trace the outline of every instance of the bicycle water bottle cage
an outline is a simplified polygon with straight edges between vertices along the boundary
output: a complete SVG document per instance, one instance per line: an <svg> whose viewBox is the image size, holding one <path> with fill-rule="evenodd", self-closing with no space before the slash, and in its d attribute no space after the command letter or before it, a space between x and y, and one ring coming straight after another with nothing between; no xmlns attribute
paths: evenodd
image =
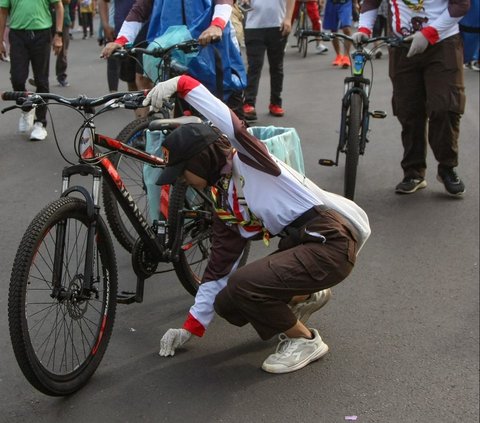
<svg viewBox="0 0 480 423"><path fill-rule="evenodd" d="M358 75L362 75L366 60L364 54L360 53L353 53L352 56L353 60L353 64L352 68L353 72L353 75L357 76Z"/></svg>

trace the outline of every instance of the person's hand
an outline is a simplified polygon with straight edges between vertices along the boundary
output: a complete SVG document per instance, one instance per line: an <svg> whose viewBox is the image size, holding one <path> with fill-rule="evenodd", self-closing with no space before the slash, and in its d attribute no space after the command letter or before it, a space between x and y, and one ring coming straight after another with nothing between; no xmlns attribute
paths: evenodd
<svg viewBox="0 0 480 423"><path fill-rule="evenodd" d="M411 41L410 47L406 57L409 58L415 55L423 53L426 49L428 47L429 43L427 39L420 30L412 35L409 36L404 39L407 42Z"/></svg>
<svg viewBox="0 0 480 423"><path fill-rule="evenodd" d="M210 25L206 30L201 33L198 39L200 45L204 46L210 43L220 40L222 37L222 29L219 27L214 25Z"/></svg>
<svg viewBox="0 0 480 423"><path fill-rule="evenodd" d="M54 54L57 55L61 52L63 45L63 40L61 36L57 34L56 33L53 39L52 46L52 47Z"/></svg>
<svg viewBox="0 0 480 423"><path fill-rule="evenodd" d="M287 19L283 20L280 26L280 30L282 34L282 36L286 36L291 32L292 24L291 26L291 21L290 19Z"/></svg>
<svg viewBox="0 0 480 423"><path fill-rule="evenodd" d="M188 331L184 329L169 329L160 340L160 348L159 355L165 357L174 355L177 348L183 345L191 338L192 334Z"/></svg>
<svg viewBox="0 0 480 423"><path fill-rule="evenodd" d="M104 58L108 58L117 50L123 47L122 46L122 45L118 43L112 42L108 42L110 43L106 44L101 53L101 55L100 57Z"/></svg>
<svg viewBox="0 0 480 423"><path fill-rule="evenodd" d="M3 40L0 40L0 60L2 60L6 59L7 56L5 44L4 44Z"/></svg>
<svg viewBox="0 0 480 423"><path fill-rule="evenodd" d="M161 109L165 100L169 99L177 90L178 81L181 77L176 77L169 80L159 83L149 92L147 96L143 101L142 106L151 106L155 112Z"/></svg>
<svg viewBox="0 0 480 423"><path fill-rule="evenodd" d="M104 36L106 41L111 42L115 40L115 37L114 28L110 26L104 26Z"/></svg>
<svg viewBox="0 0 480 423"><path fill-rule="evenodd" d="M356 45L360 44L369 40L369 39L368 35L363 32L362 32L358 31L360 32L355 32L351 37L353 41L354 44Z"/></svg>

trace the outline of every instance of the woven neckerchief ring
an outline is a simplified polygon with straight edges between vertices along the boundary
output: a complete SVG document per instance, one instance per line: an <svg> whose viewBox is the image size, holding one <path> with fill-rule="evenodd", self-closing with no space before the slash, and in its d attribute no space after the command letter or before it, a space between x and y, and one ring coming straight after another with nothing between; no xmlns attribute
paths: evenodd
<svg viewBox="0 0 480 423"><path fill-rule="evenodd" d="M418 4L417 2L416 4L408 0L402 0L407 6L407 7L416 12L419 12L424 11L424 5L423 7L424 1L425 0L418 0Z"/></svg>

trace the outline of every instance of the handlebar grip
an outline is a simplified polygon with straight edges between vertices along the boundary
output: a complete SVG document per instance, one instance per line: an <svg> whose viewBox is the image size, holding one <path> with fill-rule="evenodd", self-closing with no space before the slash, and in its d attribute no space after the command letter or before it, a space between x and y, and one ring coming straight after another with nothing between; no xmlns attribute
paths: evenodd
<svg viewBox="0 0 480 423"><path fill-rule="evenodd" d="M15 101L20 98L25 97L26 97L32 93L25 91L14 91L10 92L6 91L8 92L3 92L1 95L2 100L7 101Z"/></svg>

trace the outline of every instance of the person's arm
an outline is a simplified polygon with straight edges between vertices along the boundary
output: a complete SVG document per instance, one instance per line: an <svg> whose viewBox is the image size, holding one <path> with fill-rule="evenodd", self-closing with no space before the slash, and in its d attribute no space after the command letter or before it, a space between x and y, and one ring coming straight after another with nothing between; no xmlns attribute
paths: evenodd
<svg viewBox="0 0 480 423"><path fill-rule="evenodd" d="M226 26L229 22L232 11L233 4L233 0L216 0L215 2L214 11L211 23L209 27L204 31L199 36L198 40L201 45L206 45L210 43L220 39L222 37L223 31Z"/></svg>
<svg viewBox="0 0 480 423"><path fill-rule="evenodd" d="M448 0L448 6L438 18L431 22L430 22L428 26L423 28L421 32L426 39L428 40L429 44L434 44L444 39L444 34L448 33L451 28L457 24L468 11L470 7L470 0Z"/></svg>
<svg viewBox="0 0 480 423"><path fill-rule="evenodd" d="M359 20L359 25L358 32L364 34L368 37L371 37L378 12L378 8L379 8L382 0L364 0L361 6Z"/></svg>
<svg viewBox="0 0 480 423"><path fill-rule="evenodd" d="M283 36L284 36L288 35L291 31L293 12L295 4L295 0L286 0L286 11L285 16L282 22L280 27L280 31L281 31Z"/></svg>
<svg viewBox="0 0 480 423"><path fill-rule="evenodd" d="M115 36L114 33L114 28L110 27L109 16L109 6L110 0L99 0L98 7L99 12L105 36L105 39L109 42L113 41Z"/></svg>
<svg viewBox="0 0 480 423"><path fill-rule="evenodd" d="M239 235L239 233L228 228L218 217L214 216L212 243L209 261L201 284L195 297L195 303L190 309L182 328L178 329L169 329L161 339L159 355L164 356L173 356L177 348L183 345L193 336L202 337L215 315L214 302L217 295L226 285L230 276L237 268L247 241Z"/></svg>
<svg viewBox="0 0 480 423"><path fill-rule="evenodd" d="M143 103L144 107L150 105L155 109L160 109L163 105L163 101L169 98L176 92L198 111L215 125L220 131L226 135L233 146L237 150L240 159L258 170L262 171L271 175L278 176L281 172L280 168L271 157L265 145L259 140L247 131L244 123L220 100L216 97L203 85L195 79L187 75L183 75L157 84L149 93Z"/></svg>
<svg viewBox="0 0 480 423"><path fill-rule="evenodd" d="M114 41L107 44L102 51L101 57L106 58L110 57L113 52L129 43L134 41L144 24L147 22L151 15L153 7L153 0L136 0L123 23L118 35Z"/></svg>
<svg viewBox="0 0 480 423"><path fill-rule="evenodd" d="M58 1L54 4L55 12L55 34L53 38L52 46L55 56L59 54L62 48L63 44L63 34L64 10L62 1Z"/></svg>
<svg viewBox="0 0 480 423"><path fill-rule="evenodd" d="M9 12L7 8L0 7L0 58L6 58L6 50L4 44L4 39L3 39L6 26L7 17Z"/></svg>

